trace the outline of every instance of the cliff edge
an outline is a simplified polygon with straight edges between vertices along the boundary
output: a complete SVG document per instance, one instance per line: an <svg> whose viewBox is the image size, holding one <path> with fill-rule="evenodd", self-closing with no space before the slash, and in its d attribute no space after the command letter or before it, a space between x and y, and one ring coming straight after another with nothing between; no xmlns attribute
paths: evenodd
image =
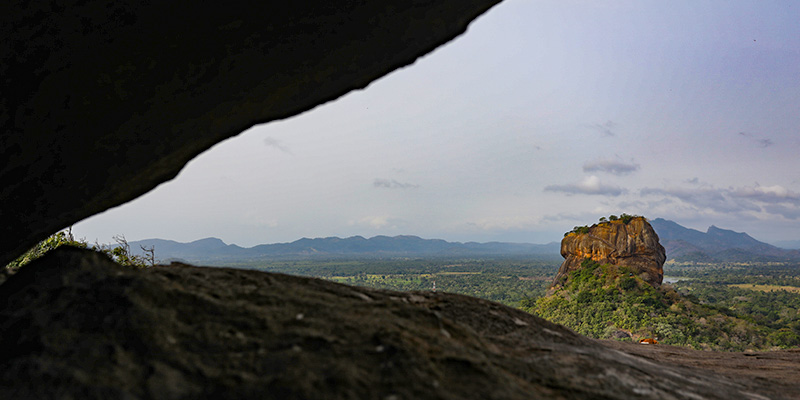
<svg viewBox="0 0 800 400"><path fill-rule="evenodd" d="M610 264L628 268L638 275L645 281L654 286L659 286L663 278L663 265L666 260L666 253L664 248L659 242L658 236L647 220L643 217L630 217L608 221L603 221L590 227L584 227L578 228L566 234L561 243L561 255L565 258L553 282L553 287L562 286L566 281L570 272L580 269L583 261L588 258L602 264Z"/></svg>

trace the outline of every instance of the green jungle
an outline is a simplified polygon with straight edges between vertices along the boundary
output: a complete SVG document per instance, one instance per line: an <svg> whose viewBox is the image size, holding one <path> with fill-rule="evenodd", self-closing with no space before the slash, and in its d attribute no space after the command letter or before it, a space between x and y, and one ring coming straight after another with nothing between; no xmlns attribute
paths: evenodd
<svg viewBox="0 0 800 400"><path fill-rule="evenodd" d="M629 341L651 338L660 343L709 350L738 351L800 347L800 264L784 263L738 263L712 264L667 262L664 266L665 283L656 289L625 269L585 260L581 269L572 272L565 286L557 290L548 289L561 263L560 258L542 256L538 258L491 257L476 259L443 258L341 259L316 259L269 261L226 266L315 277L346 284L401 291L436 291L462 294L486 299L524 310L593 338ZM60 231L5 267L4 276L55 247L66 245L93 248L132 268L148 268L156 262L151 248L148 257L134 257L123 237L118 238L117 247L93 246L73 238L68 234Z"/></svg>

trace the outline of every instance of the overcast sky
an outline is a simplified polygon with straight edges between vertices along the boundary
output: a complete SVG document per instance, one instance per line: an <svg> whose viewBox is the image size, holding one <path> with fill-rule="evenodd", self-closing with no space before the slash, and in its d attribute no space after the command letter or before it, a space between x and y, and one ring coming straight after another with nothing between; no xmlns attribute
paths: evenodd
<svg viewBox="0 0 800 400"><path fill-rule="evenodd" d="M601 216L624 213L671 219L685 226L705 231L709 225L745 232L764 241L800 240L800 3L794 1L547 1L507 0L471 24L467 33L407 67L334 101L291 119L260 125L218 145L189 163L177 178L134 201L76 224L74 233L91 241L109 242L114 234L123 234L130 240L158 238L189 241L212 236L243 246L296 240L303 237L398 235L405 234L456 241L503 241L545 243L559 240L573 226L594 223Z"/></svg>

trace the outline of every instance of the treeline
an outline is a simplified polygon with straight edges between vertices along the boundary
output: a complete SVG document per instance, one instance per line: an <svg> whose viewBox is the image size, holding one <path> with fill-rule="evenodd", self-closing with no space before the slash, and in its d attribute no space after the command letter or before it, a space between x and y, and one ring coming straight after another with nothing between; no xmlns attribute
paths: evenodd
<svg viewBox="0 0 800 400"><path fill-rule="evenodd" d="M420 258L408 259L404 258L374 259L297 260L293 261L273 261L254 263L229 264L226 266L325 278L330 277L353 276L368 274L373 275L406 275L469 272L492 273L525 276L554 276L560 263L547 258L539 259L508 257L492 257L480 259L439 258Z"/></svg>
<svg viewBox="0 0 800 400"><path fill-rule="evenodd" d="M434 283L437 291L462 294L498 302L513 307L518 307L523 301L531 296L543 296L552 279L552 275L542 276L529 276L509 275L493 272L475 272L470 273L409 274L389 275L364 274L342 277L334 277L328 278L341 283L391 290L404 291L430 291L434 289Z"/></svg>
<svg viewBox="0 0 800 400"><path fill-rule="evenodd" d="M699 282L676 282L676 287L678 291L696 302L707 305L726 314L777 330L784 329L800 333L800 293L792 292L785 290L763 291ZM794 344L800 345L800 342Z"/></svg>
<svg viewBox="0 0 800 400"><path fill-rule="evenodd" d="M684 264L664 266L670 276L689 278L712 284L724 285L737 284L762 284L800 287L800 264L791 263L736 264L730 263L721 263L696 266Z"/></svg>
<svg viewBox="0 0 800 400"><path fill-rule="evenodd" d="M426 291L433 290L435 281L436 290L473 296L499 302L517 308L522 301L532 296L543 296L558 269L559 263L548 259L538 260L527 258L505 257L493 257L484 259L454 259L450 258L414 259L387 259L383 260L367 259L318 261L314 260L280 261L267 262L254 265L236 265L241 268L251 268L264 271L285 273L323 278L342 283L390 290L407 291Z"/></svg>

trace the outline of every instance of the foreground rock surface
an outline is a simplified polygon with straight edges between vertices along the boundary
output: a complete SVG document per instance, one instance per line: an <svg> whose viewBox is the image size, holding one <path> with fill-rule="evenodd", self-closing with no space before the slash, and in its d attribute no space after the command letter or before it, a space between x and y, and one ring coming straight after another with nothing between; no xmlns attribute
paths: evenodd
<svg viewBox="0 0 800 400"><path fill-rule="evenodd" d="M135 398L415 399L419 398L470 399L592 398L735 399L791 398L772 382L729 378L709 371L656 362L615 350L526 313L491 302L453 294L424 292L404 293L356 288L316 279L250 271L177 265L135 271L123 268L92 252L62 248L27 266L0 286L0 398Z"/></svg>
<svg viewBox="0 0 800 400"><path fill-rule="evenodd" d="M695 350L689 348L664 345L641 345L637 343L603 340L600 343L615 349L642 357L658 363L676 364L688 367L706 369L733 379L737 381L758 381L770 387L761 393L767 395L771 398L785 397L792 398L800 398L800 348L785 350L750 352L715 352Z"/></svg>
<svg viewBox="0 0 800 400"><path fill-rule="evenodd" d="M654 286L661 285L663 278L663 265L666 260L666 253L664 248L659 242L658 236L645 218L641 217L635 217L626 224L621 220L605 222L589 227L588 233L569 232L561 241L561 255L565 258L554 280L554 286L557 286L565 280L570 272L581 268L581 263L588 258L602 264L610 264L629 268L647 282Z"/></svg>

